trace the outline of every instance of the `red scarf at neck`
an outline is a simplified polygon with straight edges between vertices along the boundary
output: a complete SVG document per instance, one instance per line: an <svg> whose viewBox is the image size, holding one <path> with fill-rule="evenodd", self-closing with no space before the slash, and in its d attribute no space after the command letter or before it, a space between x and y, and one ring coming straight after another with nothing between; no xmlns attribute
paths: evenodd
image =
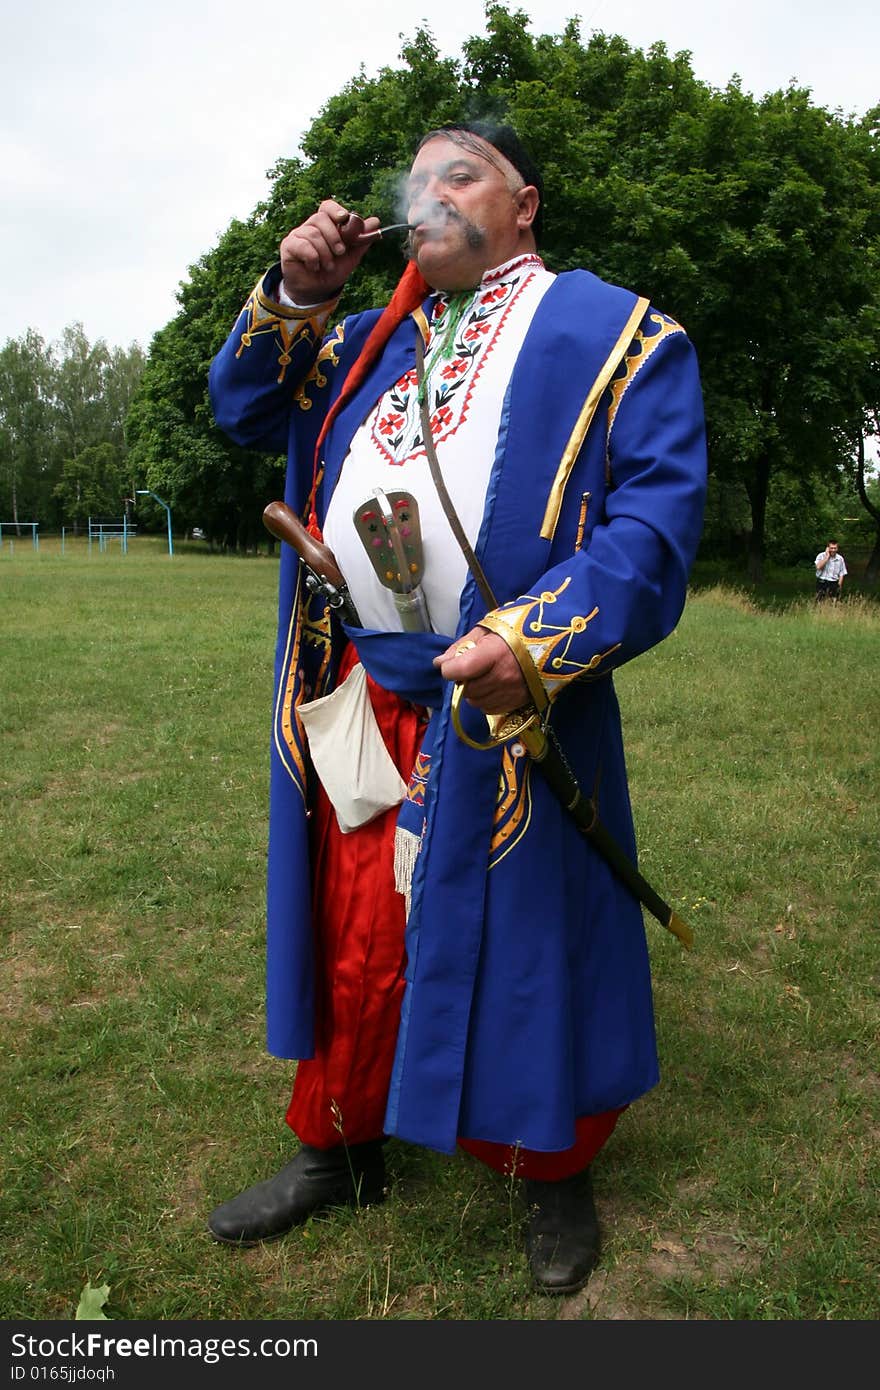
<svg viewBox="0 0 880 1390"><path fill-rule="evenodd" d="M414 262L410 260L388 304L367 338L361 351L348 373L340 393L325 417L315 448L312 485L309 498L308 531L318 539L322 539L315 509L315 501L319 477L319 458L323 443L334 420L366 376L398 325L422 303L432 291Z"/></svg>

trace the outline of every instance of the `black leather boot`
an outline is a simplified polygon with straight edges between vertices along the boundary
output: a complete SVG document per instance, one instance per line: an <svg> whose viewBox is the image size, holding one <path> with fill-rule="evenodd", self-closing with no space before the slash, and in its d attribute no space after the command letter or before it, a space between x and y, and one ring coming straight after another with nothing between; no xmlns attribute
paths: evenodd
<svg viewBox="0 0 880 1390"><path fill-rule="evenodd" d="M303 1144L292 1161L273 1177L255 1185L214 1209L208 1220L209 1231L216 1240L243 1246L250 1246L282 1236L316 1212L334 1206L379 1204L384 1198L385 1172L382 1139L323 1151Z"/></svg>
<svg viewBox="0 0 880 1390"><path fill-rule="evenodd" d="M589 1169L556 1182L524 1180L524 1193L528 1211L526 1250L533 1278L543 1291L550 1294L573 1293L585 1284L596 1262L599 1251L599 1230Z"/></svg>

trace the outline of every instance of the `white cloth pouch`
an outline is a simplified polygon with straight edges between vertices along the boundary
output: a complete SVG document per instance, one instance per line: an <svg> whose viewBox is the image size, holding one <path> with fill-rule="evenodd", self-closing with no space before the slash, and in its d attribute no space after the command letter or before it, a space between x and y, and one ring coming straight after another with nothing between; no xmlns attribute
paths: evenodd
<svg viewBox="0 0 880 1390"><path fill-rule="evenodd" d="M330 695L298 705L298 712L306 731L313 765L335 811L340 830L348 833L367 823L383 812L401 803L408 790L385 745L370 702L365 669L359 663Z"/></svg>

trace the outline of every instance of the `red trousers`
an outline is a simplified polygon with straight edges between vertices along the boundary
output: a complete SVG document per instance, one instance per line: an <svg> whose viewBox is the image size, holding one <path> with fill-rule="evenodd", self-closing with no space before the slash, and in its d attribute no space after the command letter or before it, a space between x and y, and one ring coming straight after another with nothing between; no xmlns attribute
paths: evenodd
<svg viewBox="0 0 880 1390"><path fill-rule="evenodd" d="M314 1058L299 1061L286 1121L303 1143L319 1148L364 1142L382 1136L404 986L405 902L393 885L393 855L397 808L390 809L356 831L343 834L323 788L319 788L313 815L314 924L316 948L316 1033ZM546 1153L461 1137L460 1146L497 1171L540 1180L559 1180L585 1168L611 1134L620 1111L616 1110L577 1119L575 1145L565 1151ZM370 699L386 746L404 781L408 781L424 732L423 713L367 678ZM344 654L340 675L341 680L358 660L352 645Z"/></svg>

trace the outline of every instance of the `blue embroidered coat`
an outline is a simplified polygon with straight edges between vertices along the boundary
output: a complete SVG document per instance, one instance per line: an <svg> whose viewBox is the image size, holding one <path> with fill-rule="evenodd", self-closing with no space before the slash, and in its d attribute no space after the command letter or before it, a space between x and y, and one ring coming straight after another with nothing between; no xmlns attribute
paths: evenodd
<svg viewBox="0 0 880 1390"><path fill-rule="evenodd" d="M404 811L425 816L407 931L407 983L386 1117L387 1133L450 1153L458 1135L556 1152L573 1144L575 1117L625 1105L658 1082L648 949L639 904L575 828L517 742L489 752L470 749L456 736L449 717L449 693L430 664L454 634L374 634L350 629L367 670L381 683L435 710ZM509 383L476 552L500 605L488 621L514 647L533 690L548 692L555 730L583 789L598 789L599 815L632 856L636 856L613 669L663 639L679 620L702 523L706 465L702 399L694 350L680 326L649 306L640 317L635 295L581 270L558 275L537 310ZM310 774L295 705L332 688L339 643L338 621L304 590L295 553L284 547L281 568L270 803L267 966L268 1047L278 1057L307 1057L313 1050L313 953L306 812ZM306 504L318 430L379 312L354 315L321 342L319 323L273 303L277 267L253 293L211 369L211 395L217 423L236 443L288 454L285 501L297 512ZM382 392L413 367L421 313L400 324L376 365L336 418L324 443L317 513L322 518L354 433ZM581 442L588 392L622 332L629 344ZM461 594L459 635L484 618L485 607L471 577Z"/></svg>

